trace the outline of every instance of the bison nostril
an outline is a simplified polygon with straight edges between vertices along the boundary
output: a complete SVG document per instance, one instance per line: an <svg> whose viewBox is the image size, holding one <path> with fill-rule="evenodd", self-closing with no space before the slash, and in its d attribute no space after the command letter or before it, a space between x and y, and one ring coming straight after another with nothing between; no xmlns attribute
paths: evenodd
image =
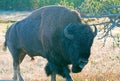
<svg viewBox="0 0 120 81"><path fill-rule="evenodd" d="M84 68L84 66L89 62L86 60L81 60L80 63L79 67L82 69Z"/></svg>
<svg viewBox="0 0 120 81"><path fill-rule="evenodd" d="M84 61L85 66L88 62L89 61Z"/></svg>
<svg viewBox="0 0 120 81"><path fill-rule="evenodd" d="M87 64L88 62L88 60L83 58L82 57L79 61L80 64Z"/></svg>
<svg viewBox="0 0 120 81"><path fill-rule="evenodd" d="M81 69L85 68L83 67L85 66L80 64L79 66Z"/></svg>

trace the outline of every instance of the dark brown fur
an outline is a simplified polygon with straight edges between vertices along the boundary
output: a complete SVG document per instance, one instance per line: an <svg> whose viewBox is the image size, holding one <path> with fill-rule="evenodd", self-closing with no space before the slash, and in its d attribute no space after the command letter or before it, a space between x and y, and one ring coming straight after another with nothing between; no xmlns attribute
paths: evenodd
<svg viewBox="0 0 120 81"><path fill-rule="evenodd" d="M19 66L27 53L33 60L34 55L35 56L41 56L47 59L49 61L48 62L45 68L47 75L51 75L52 77L51 81L56 81L55 77L57 73L58 74L66 78L66 81L73 81L70 75L69 76L70 71L68 67L69 64L72 64L72 72L76 72L74 73L80 72L83 68L85 63L87 62L90 55L90 50L93 40L95 36L93 32L91 30L89 26L90 25L82 24L80 17L80 15L77 11L71 10L61 6L47 6L36 10L30 15L24 19L15 23L12 25L11 26L6 33L5 40L5 45L4 43L5 49L7 45L12 55L13 59L14 75L13 79L15 80L24 81L20 73L20 68ZM72 37L70 40L69 37ZM79 66L80 64L80 68Z"/></svg>

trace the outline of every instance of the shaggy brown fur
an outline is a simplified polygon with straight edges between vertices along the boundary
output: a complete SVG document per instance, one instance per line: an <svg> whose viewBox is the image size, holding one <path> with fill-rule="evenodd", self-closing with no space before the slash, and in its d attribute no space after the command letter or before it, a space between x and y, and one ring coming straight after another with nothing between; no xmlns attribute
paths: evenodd
<svg viewBox="0 0 120 81"><path fill-rule="evenodd" d="M12 55L13 59L14 75L13 79L15 80L24 81L21 75L19 66L27 53L33 60L34 55L35 56L41 56L47 59L49 61L48 62L45 68L46 72L47 75L51 75L52 76L51 81L56 81L55 77L57 73L58 74L66 78L66 81L73 81L70 75L69 76L70 71L68 67L69 64L72 64L72 72L76 73L81 71L87 62L90 55L90 49L93 42L93 40L95 36L93 32L91 30L89 25L83 24L81 22L80 15L77 11L71 10L61 6L47 6L36 10L30 15L24 19L15 23L12 25L11 26L6 33L4 46L5 46L4 50L8 45L8 47Z"/></svg>

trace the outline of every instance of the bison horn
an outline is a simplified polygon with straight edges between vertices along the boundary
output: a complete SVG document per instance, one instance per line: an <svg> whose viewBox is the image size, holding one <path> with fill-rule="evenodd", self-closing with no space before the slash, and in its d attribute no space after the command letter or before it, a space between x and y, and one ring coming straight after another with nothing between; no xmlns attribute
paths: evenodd
<svg viewBox="0 0 120 81"><path fill-rule="evenodd" d="M94 25L93 24L94 28L94 33L93 31L94 36L96 36L98 31L96 26Z"/></svg>
<svg viewBox="0 0 120 81"><path fill-rule="evenodd" d="M73 39L73 35L69 33L68 29L72 26L72 24L68 24L70 25L66 26L65 30L64 28L64 33L65 37L71 40Z"/></svg>

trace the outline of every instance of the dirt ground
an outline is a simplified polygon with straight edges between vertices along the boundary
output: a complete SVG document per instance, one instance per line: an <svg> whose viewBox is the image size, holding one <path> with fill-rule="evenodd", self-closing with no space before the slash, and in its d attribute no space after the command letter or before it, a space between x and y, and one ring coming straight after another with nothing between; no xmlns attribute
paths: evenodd
<svg viewBox="0 0 120 81"><path fill-rule="evenodd" d="M71 73L71 74L75 80L76 81L120 81L120 48L114 47L114 48L112 47L113 41L111 38L108 38L106 43L105 47L102 47L103 45L104 40L98 40L98 39L99 34L95 39L91 50L91 55L89 59L89 62L85 67L80 73L76 74ZM35 57L35 60L33 61L30 60L32 59L28 56L27 55L21 65L21 71L22 75L25 80L26 81L50 81L50 77L47 77L44 71L44 67L47 61L41 57ZM8 25L9 27L11 23L1 23L0 21L0 81L3 80L12 80L13 70L12 62L12 58L8 49L5 53L2 49L4 40L5 33L7 29ZM6 16L7 15L3 14L5 16L1 16L0 14L0 20L5 20L13 18L14 20L14 18L18 19L19 20L16 16L15 18L15 14L6 17ZM57 76L57 81L63 81L65 80L60 77L61 76ZM21 15L22 14L17 14L18 17L21 19L21 17L19 16L18 15ZM22 16L26 16L23 12L22 15ZM29 14L28 12L27 14Z"/></svg>

